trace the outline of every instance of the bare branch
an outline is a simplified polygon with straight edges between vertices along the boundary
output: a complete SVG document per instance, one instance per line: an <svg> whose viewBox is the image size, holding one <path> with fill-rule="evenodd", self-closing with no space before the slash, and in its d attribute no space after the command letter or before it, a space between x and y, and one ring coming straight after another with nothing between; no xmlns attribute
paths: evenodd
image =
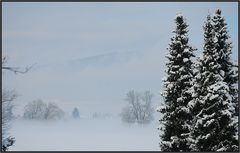
<svg viewBox="0 0 240 153"><path fill-rule="evenodd" d="M7 58L8 57L4 56L2 58L2 70L8 70L15 73L16 74L20 73L21 74L27 73L30 69L34 68L33 67L36 63L30 66L31 67L26 67L25 69L21 69L18 67L5 66L5 65L7 62Z"/></svg>
<svg viewBox="0 0 240 153"><path fill-rule="evenodd" d="M30 67L26 67L24 70L20 70L20 68L18 67L14 67L2 66L2 70L8 70L14 72L16 74L21 73L22 74L26 73L31 69L32 69L35 64L31 65Z"/></svg>

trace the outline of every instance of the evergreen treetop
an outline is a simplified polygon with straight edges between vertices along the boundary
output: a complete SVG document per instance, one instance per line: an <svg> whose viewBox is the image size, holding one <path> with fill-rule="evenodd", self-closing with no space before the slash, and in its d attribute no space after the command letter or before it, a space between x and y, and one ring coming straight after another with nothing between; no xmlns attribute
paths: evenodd
<svg viewBox="0 0 240 153"><path fill-rule="evenodd" d="M163 117L160 122L164 125L161 129L164 132L161 136L162 141L160 142L161 151L189 151L189 147L187 143L187 138L190 131L189 127L190 127L191 114L186 106L191 99L191 95L188 91L191 86L191 81L193 76L193 72L192 67L193 63L191 58L194 57L193 51L195 50L188 43L189 39L187 34L188 32L188 26L184 17L180 14L175 17L176 29L173 31L174 35L171 39L168 50L169 50L169 55L165 56L168 58L167 68L166 72L168 76L164 82L165 91L162 94L164 98L165 105L158 110L163 113Z"/></svg>

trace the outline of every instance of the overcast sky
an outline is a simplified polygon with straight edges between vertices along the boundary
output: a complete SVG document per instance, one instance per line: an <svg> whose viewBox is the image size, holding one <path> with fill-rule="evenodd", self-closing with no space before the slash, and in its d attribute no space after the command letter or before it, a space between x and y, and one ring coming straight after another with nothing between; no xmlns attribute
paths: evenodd
<svg viewBox="0 0 240 153"><path fill-rule="evenodd" d="M19 74L15 75L9 72L3 72L3 87L9 89L15 89L19 95L16 101L18 112L21 113L22 107L28 102L37 99L56 102L67 111L71 111L76 105L84 114L103 111L115 113L119 113L121 109L126 103L124 100L126 92L131 89L140 91L149 90L155 94L154 103L159 104L162 99L159 93L162 87L162 78L164 75L164 68L165 56L167 52L166 48L173 33L171 33L175 26L173 20L177 13L182 13L186 18L189 25L189 30L190 44L199 49L195 54L200 55L202 51L203 35L203 31L202 27L208 13L213 13L217 8L221 9L227 23L230 36L233 43L233 59L237 60L238 55L237 50L238 18L237 14L238 3L219 3L204 3L200 2L186 3L152 3L129 3L108 3L104 2L98 3L87 3L83 2L75 3L39 3L35 2L29 3L9 3L3 2L3 41L3 55L7 56L9 66L16 66L23 67L35 64L33 69L24 75Z"/></svg>

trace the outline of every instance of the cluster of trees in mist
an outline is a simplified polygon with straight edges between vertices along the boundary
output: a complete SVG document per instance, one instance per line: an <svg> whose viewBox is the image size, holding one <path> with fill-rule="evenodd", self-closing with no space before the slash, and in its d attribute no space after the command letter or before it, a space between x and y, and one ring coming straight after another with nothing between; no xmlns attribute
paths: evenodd
<svg viewBox="0 0 240 153"><path fill-rule="evenodd" d="M55 103L51 103L53 102L46 103L39 99L40 100L35 100L27 104L24 108L24 112L23 117L24 119L35 120L59 120L63 118L65 114L65 112ZM75 119L79 119L80 117L80 113L77 107L74 107L74 108L71 115Z"/></svg>
<svg viewBox="0 0 240 153"><path fill-rule="evenodd" d="M41 100L36 100L29 103L25 106L24 111L23 118L27 119L44 120L56 120L60 119L64 117L64 111L56 104L51 102L47 103L45 103Z"/></svg>
<svg viewBox="0 0 240 153"><path fill-rule="evenodd" d="M130 90L126 95L126 99L125 99L128 103L128 105L122 109L121 115L122 121L129 123L134 123L136 122L141 124L142 123L148 123L152 121L153 119L153 114L154 110L152 106L152 100L153 94L149 92L151 91L146 91L142 93L137 92L133 90Z"/></svg>
<svg viewBox="0 0 240 153"><path fill-rule="evenodd" d="M232 45L228 38L230 38L227 29L227 25L219 9L218 8L213 16L209 15L207 16L204 27L204 34L203 55L194 62L194 53L195 49L189 45L188 30L188 26L184 17L180 13L175 19L176 27L173 32L174 34L169 45L169 54L166 56L168 60L166 73L168 74L164 82L164 90L162 94L164 98L164 105L157 110L164 115L160 120L160 129L162 133L160 136L160 145L161 151L167 152L194 151L229 151L239 151L238 126L238 117L239 113L238 100L238 90L237 86L238 80L238 66L232 62L230 56L232 52Z"/></svg>

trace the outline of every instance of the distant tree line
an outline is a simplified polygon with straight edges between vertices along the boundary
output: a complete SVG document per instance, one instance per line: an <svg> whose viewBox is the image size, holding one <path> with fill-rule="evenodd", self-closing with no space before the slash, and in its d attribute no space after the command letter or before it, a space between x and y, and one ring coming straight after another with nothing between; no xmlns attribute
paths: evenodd
<svg viewBox="0 0 240 153"><path fill-rule="evenodd" d="M92 118L95 119L103 119L112 117L112 114L110 113L103 113L99 112L95 112L92 114Z"/></svg>

